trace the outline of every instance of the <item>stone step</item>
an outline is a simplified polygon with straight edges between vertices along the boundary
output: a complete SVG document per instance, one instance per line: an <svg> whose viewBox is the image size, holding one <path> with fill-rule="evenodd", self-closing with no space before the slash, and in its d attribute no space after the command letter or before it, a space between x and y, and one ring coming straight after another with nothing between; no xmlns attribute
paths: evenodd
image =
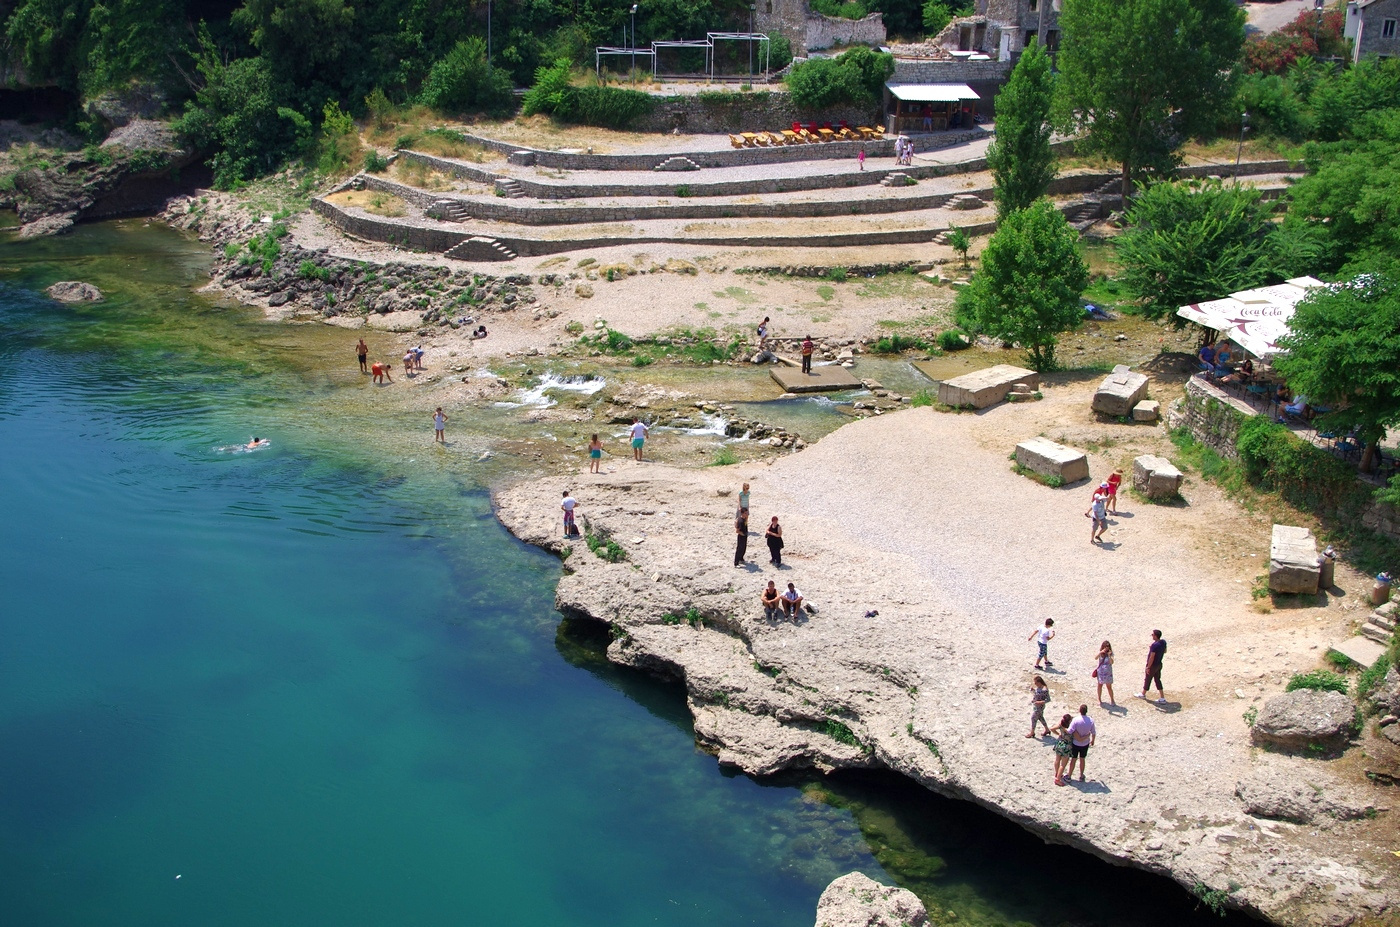
<svg viewBox="0 0 1400 927"><path fill-rule="evenodd" d="M497 192L507 198L515 199L522 198L526 195L522 186L518 180L514 179L497 180L496 188Z"/></svg>
<svg viewBox="0 0 1400 927"><path fill-rule="evenodd" d="M693 171L700 170L700 167L690 159L683 156L673 156L661 162L652 169L655 171Z"/></svg>
<svg viewBox="0 0 1400 927"><path fill-rule="evenodd" d="M443 256L453 259L475 261L509 261L518 257L517 253L496 239L484 236L473 236L447 250Z"/></svg>
<svg viewBox="0 0 1400 927"><path fill-rule="evenodd" d="M1368 621L1368 622L1361 627L1361 634L1366 637L1382 645L1387 645L1391 642L1393 631L1379 626Z"/></svg>
<svg viewBox="0 0 1400 927"><path fill-rule="evenodd" d="M952 197L947 204L947 208L958 210L969 210L982 208L985 204L981 198L971 194L959 194Z"/></svg>
<svg viewBox="0 0 1400 927"><path fill-rule="evenodd" d="M1368 619L1368 623L1374 624L1388 631L1394 631L1397 623L1392 613L1383 612L1377 609Z"/></svg>
<svg viewBox="0 0 1400 927"><path fill-rule="evenodd" d="M466 204L458 200L443 199L433 203L425 212L428 217L444 221L461 222L468 221L471 217Z"/></svg>
<svg viewBox="0 0 1400 927"><path fill-rule="evenodd" d="M1341 653L1365 669L1370 668L1386 651L1386 647L1380 643L1364 637L1357 636L1348 639L1330 648Z"/></svg>
<svg viewBox="0 0 1400 927"><path fill-rule="evenodd" d="M881 180L880 185L887 187L901 187L910 185L916 182L916 181L903 172L890 172Z"/></svg>

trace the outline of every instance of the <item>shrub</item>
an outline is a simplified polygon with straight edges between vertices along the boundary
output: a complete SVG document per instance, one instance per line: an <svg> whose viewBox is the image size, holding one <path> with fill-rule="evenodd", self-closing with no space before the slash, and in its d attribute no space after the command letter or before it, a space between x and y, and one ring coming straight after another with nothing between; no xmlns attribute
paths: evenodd
<svg viewBox="0 0 1400 927"><path fill-rule="evenodd" d="M936 395L931 389L921 389L914 393L911 397L910 403L911 407L916 407L933 406L936 401Z"/></svg>
<svg viewBox="0 0 1400 927"><path fill-rule="evenodd" d="M526 115L547 114L560 121L616 129L625 129L639 118L653 111L656 102L650 95L637 91L608 87L574 87L571 82L571 65L569 59L559 59L551 66L537 69L534 84L525 95L521 111Z"/></svg>
<svg viewBox="0 0 1400 927"><path fill-rule="evenodd" d="M709 464L711 466L729 466L737 463L739 459L735 451L728 446L722 446L716 450Z"/></svg>
<svg viewBox="0 0 1400 927"><path fill-rule="evenodd" d="M777 32L769 32L769 65L770 71L777 71L787 66L793 59L791 44L787 37Z"/></svg>
<svg viewBox="0 0 1400 927"><path fill-rule="evenodd" d="M1369 489L1357 480L1350 466L1323 450L1294 436L1288 429L1257 415L1241 425L1237 438L1237 447L1247 479L1257 486L1276 491L1287 501L1300 508L1325 514L1345 514L1357 512L1368 501Z"/></svg>
<svg viewBox="0 0 1400 927"><path fill-rule="evenodd" d="M317 146L316 168L326 173L338 173L345 170L360 147L355 125L350 115L342 110L337 102L331 101L324 105L321 131Z"/></svg>
<svg viewBox="0 0 1400 927"><path fill-rule="evenodd" d="M949 352L957 351L969 347L972 339L968 334L959 329L949 329L940 333L938 337L938 345L941 350Z"/></svg>
<svg viewBox="0 0 1400 927"><path fill-rule="evenodd" d="M925 347L925 343L916 338L896 334L892 334L879 339L871 346L872 353L881 354L895 354L912 349L921 349Z"/></svg>
<svg viewBox="0 0 1400 927"><path fill-rule="evenodd" d="M450 112L484 111L490 113L504 113L513 106L512 83L508 73L487 64L485 43L480 37L472 37L456 44L446 56L434 63L423 83L419 98L422 104L434 110Z"/></svg>
<svg viewBox="0 0 1400 927"><path fill-rule="evenodd" d="M867 105L877 103L882 96L884 82L892 76L894 68L893 56L863 47L857 47L836 58L824 59L810 59L793 67L787 79L791 98L794 104L803 109L822 109L842 104Z"/></svg>
<svg viewBox="0 0 1400 927"><path fill-rule="evenodd" d="M305 260L300 263L298 270L299 276L303 279L312 279L322 281L328 280L330 275L327 269L319 266L310 260Z"/></svg>
<svg viewBox="0 0 1400 927"><path fill-rule="evenodd" d="M375 150L371 149L365 153L363 164L363 168L366 172L373 173L380 173L387 169L389 165L389 161Z"/></svg>
<svg viewBox="0 0 1400 927"><path fill-rule="evenodd" d="M1368 699L1375 690L1383 681L1391 665L1391 660L1389 654L1384 654L1368 668L1361 673L1358 677L1356 685L1357 696L1362 699Z"/></svg>
<svg viewBox="0 0 1400 927"><path fill-rule="evenodd" d="M1311 672L1294 674L1285 687L1285 691L1291 692L1302 689L1318 691L1334 691L1344 695L1349 693L1349 682L1342 676L1330 670L1316 670Z"/></svg>

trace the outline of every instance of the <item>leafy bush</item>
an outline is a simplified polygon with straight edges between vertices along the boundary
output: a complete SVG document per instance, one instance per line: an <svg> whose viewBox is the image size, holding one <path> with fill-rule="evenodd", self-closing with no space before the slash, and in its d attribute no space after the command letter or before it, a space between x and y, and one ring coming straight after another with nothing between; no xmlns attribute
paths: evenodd
<svg viewBox="0 0 1400 927"><path fill-rule="evenodd" d="M936 394L933 390L927 389L922 389L915 392L911 397L910 403L911 407L918 407L933 406L937 399Z"/></svg>
<svg viewBox="0 0 1400 927"><path fill-rule="evenodd" d="M373 173L380 173L387 169L389 165L389 161L375 150L371 149L365 153L363 164L363 168L366 172Z"/></svg>
<svg viewBox="0 0 1400 927"><path fill-rule="evenodd" d="M938 337L938 345L941 350L951 352L965 349L970 346L971 340L968 334L959 329L949 329L940 333Z"/></svg>
<svg viewBox="0 0 1400 927"><path fill-rule="evenodd" d="M419 96L420 103L432 109L444 112L465 112L480 111L497 114L507 112L513 105L512 84L509 73L487 64L485 41L474 36L457 43L445 57L434 63L423 83Z"/></svg>
<svg viewBox="0 0 1400 927"><path fill-rule="evenodd" d="M536 72L535 83L525 95L522 105L523 115L547 114L560 121L616 129L626 129L639 118L652 112L657 102L650 95L637 91L608 87L574 87L571 82L571 62L560 58L552 66L539 68Z"/></svg>
<svg viewBox="0 0 1400 927"><path fill-rule="evenodd" d="M287 236L288 231L285 225L276 224L264 234L252 237L247 244L246 252L239 261L246 265L258 264L264 273L269 273L281 252L280 239Z"/></svg>
<svg viewBox="0 0 1400 927"><path fill-rule="evenodd" d="M1318 670L1307 673L1298 673L1293 675L1285 687L1286 691L1291 692L1296 690L1333 691L1344 695L1348 694L1349 688L1348 681L1342 676L1330 670Z"/></svg>
<svg viewBox="0 0 1400 927"><path fill-rule="evenodd" d="M892 76L894 69L893 56L863 47L856 47L836 58L824 59L810 59L795 66L788 75L787 81L792 102L802 109L818 110L843 104L862 105L873 105L881 100L885 81Z"/></svg>
<svg viewBox="0 0 1400 927"><path fill-rule="evenodd" d="M787 66L793 58L791 44L788 38L779 32L768 32L769 42L769 71L777 71Z"/></svg>
<svg viewBox="0 0 1400 927"><path fill-rule="evenodd" d="M1363 699L1368 699L1375 690L1383 681L1392 664L1389 654L1384 654L1358 676L1356 687L1357 697Z"/></svg>
<svg viewBox="0 0 1400 927"><path fill-rule="evenodd" d="M730 446L722 446L715 451L708 466L729 466L737 463L739 459L735 451Z"/></svg>
<svg viewBox="0 0 1400 927"><path fill-rule="evenodd" d="M870 13L870 8L861 0L811 0L810 6L813 11L830 17L857 20L862 19Z"/></svg>
<svg viewBox="0 0 1400 927"><path fill-rule="evenodd" d="M305 260L300 263L298 270L299 276L303 279L324 281L328 280L330 275L327 269L319 266L312 261Z"/></svg>
<svg viewBox="0 0 1400 927"><path fill-rule="evenodd" d="M337 102L331 101L324 105L321 131L318 146L316 167L323 172L334 174L345 170L360 147L355 125L350 115L342 110Z"/></svg>
<svg viewBox="0 0 1400 927"><path fill-rule="evenodd" d="M1242 424L1237 437L1237 447L1247 480L1261 488L1277 491L1285 500L1300 508L1326 515L1355 513L1368 502L1369 489L1357 480L1352 467L1327 452L1295 436L1285 427L1256 415Z"/></svg>
<svg viewBox="0 0 1400 927"><path fill-rule="evenodd" d="M364 101L367 115L375 128L382 130L388 129L392 123L395 112L395 107L380 87L375 87L370 94L365 97Z"/></svg>
<svg viewBox="0 0 1400 927"><path fill-rule="evenodd" d="M924 348L925 344L922 340L912 337L896 334L892 334L876 340L871 348L873 354L896 354L907 350Z"/></svg>

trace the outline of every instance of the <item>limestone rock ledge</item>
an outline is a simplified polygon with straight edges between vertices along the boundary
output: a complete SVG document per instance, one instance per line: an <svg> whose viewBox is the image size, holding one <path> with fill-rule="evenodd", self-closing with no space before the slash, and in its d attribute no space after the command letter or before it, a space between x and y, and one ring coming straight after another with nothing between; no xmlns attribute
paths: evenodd
<svg viewBox="0 0 1400 927"><path fill-rule="evenodd" d="M979 802L1046 839L1166 876L1183 885L1230 889L1229 904L1287 925L1341 925L1395 911L1394 874L1375 858L1359 858L1355 840L1334 817L1323 829L1250 814L1236 792L1253 795L1247 776L1297 775L1306 761L1232 748L1231 762L1186 777L1158 768L1198 738L1216 738L1219 728L1180 714L1166 754L1158 736L1120 728L1117 749L1142 756L1147 766L1119 770L1104 785L1063 789L1047 802L1048 751L1021 750L1026 713L997 674L1010 659L965 626L955 610L918 596L892 577L912 575L896 555L881 555L881 573L867 582L857 548L835 549L835 532L786 551L803 569L775 574L751 561L767 559L761 536L750 541L749 568L732 566L733 469L685 470L649 464L604 478L550 477L503 488L494 496L498 518L519 539L557 553L567 552L555 602L560 611L605 622L613 629L608 659L682 683L699 741L723 763L760 777L788 768L887 767L947 796ZM627 560L612 564L591 553L584 541L562 539L559 490L582 482L580 523L609 534L626 550ZM819 610L794 622L764 619L756 593L768 578L796 581ZM805 462L811 450L775 463L755 479L755 493L771 492ZM816 444L845 440L853 430L885 425L853 424ZM1336 798L1342 806L1366 805L1365 799ZM812 564L845 564L842 570L816 570ZM1325 787L1340 794L1344 785L1329 778ZM1232 765L1247 775L1226 777ZM1182 722L1204 726L1188 733Z"/></svg>
<svg viewBox="0 0 1400 927"><path fill-rule="evenodd" d="M857 871L837 878L825 889L818 902L815 927L924 927L928 922L927 912L921 901L911 891L881 884Z"/></svg>

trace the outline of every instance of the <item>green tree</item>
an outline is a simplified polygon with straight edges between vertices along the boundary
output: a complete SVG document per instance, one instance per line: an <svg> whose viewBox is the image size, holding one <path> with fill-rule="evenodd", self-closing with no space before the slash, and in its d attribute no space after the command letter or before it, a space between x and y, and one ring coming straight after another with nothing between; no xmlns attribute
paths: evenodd
<svg viewBox="0 0 1400 927"><path fill-rule="evenodd" d="M1216 298L1263 283L1274 273L1271 214L1258 189L1222 184L1219 180L1153 183L1130 202L1126 215L1127 228L1117 239L1117 256L1123 267L1119 279L1139 298L1143 314L1150 319L1166 318L1180 324L1176 311L1182 305Z"/></svg>
<svg viewBox="0 0 1400 927"><path fill-rule="evenodd" d="M203 82L176 127L202 149L216 152L211 161L216 186L227 187L274 170L290 155L308 155L314 142L310 121L296 110L280 105L270 69L261 57L238 59L225 64L206 28L200 29L196 68Z"/></svg>
<svg viewBox="0 0 1400 927"><path fill-rule="evenodd" d="M1290 322L1290 333L1278 343L1287 353L1274 359L1274 366L1286 377L1295 394L1306 395L1311 404L1333 408L1318 420L1334 430L1345 431L1355 428L1366 449L1362 461L1362 470L1372 470L1376 446L1388 429L1400 423L1400 289L1384 274L1365 274L1346 283L1315 291L1299 303Z"/></svg>
<svg viewBox="0 0 1400 927"><path fill-rule="evenodd" d="M964 292L966 305L977 328L995 337L1022 345L1030 363L1037 371L1055 368L1054 350L1059 333L1077 328L1084 314L1079 298L1088 282L1088 270L1078 247L1078 236L1062 216L1048 201L1041 199L1028 208L1010 213L991 237L981 255L981 266Z"/></svg>
<svg viewBox="0 0 1400 927"><path fill-rule="evenodd" d="M946 28L952 19L952 15L945 0L927 0L922 9L922 24L926 36L936 36Z"/></svg>
<svg viewBox="0 0 1400 927"><path fill-rule="evenodd" d="M1304 225L1318 233L1325 243L1324 266L1330 269L1342 268L1345 273L1352 274L1384 267L1400 270L1400 109L1364 115L1354 130L1358 139L1310 146L1308 161L1309 173L1290 190L1291 201L1285 226Z"/></svg>
<svg viewBox="0 0 1400 927"><path fill-rule="evenodd" d="M1175 167L1177 147L1188 137L1208 127L1219 108L1231 100L1231 76L1244 39L1244 14L1233 0L1065 0L1060 22L1064 37L1057 63L1060 72L1058 84L1061 122L1084 131L1084 149L1105 155L1121 165L1125 197L1134 183L1147 173L1165 175Z"/></svg>
<svg viewBox="0 0 1400 927"><path fill-rule="evenodd" d="M959 254L964 267L968 266L968 255L971 245L971 241L965 230L958 228L952 228L947 235L948 245Z"/></svg>
<svg viewBox="0 0 1400 927"><path fill-rule="evenodd" d="M884 84L894 72L893 55L858 46L835 58L810 59L794 67L788 75L787 82L793 103L804 109L821 109L845 103L860 105L875 103L881 99Z"/></svg>
<svg viewBox="0 0 1400 927"><path fill-rule="evenodd" d="M995 98L996 135L987 152L987 160L995 179L995 199L999 216L1003 218L1012 211L1026 208L1045 193L1055 174L1054 160L1050 145L1052 131L1051 120L1054 86L1050 58L1034 39L1021 56L1007 83Z"/></svg>
<svg viewBox="0 0 1400 927"><path fill-rule="evenodd" d="M489 66L486 59L486 43L482 39L474 37L459 43L443 58L434 64L424 82L419 101L435 110L454 113L480 111L499 113L509 110L513 103L511 80L507 72Z"/></svg>

